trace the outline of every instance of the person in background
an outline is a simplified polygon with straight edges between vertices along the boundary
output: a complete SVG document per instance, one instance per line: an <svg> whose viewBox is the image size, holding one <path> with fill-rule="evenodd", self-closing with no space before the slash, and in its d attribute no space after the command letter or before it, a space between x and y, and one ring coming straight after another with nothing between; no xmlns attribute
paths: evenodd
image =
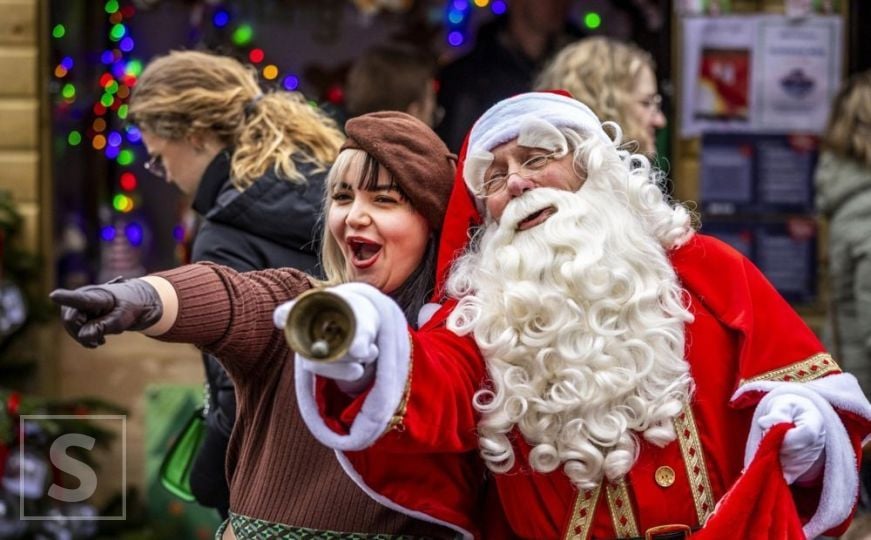
<svg viewBox="0 0 871 540"><path fill-rule="evenodd" d="M175 51L150 61L138 80L130 101L130 120L140 128L149 159L145 167L154 175L171 182L192 199L192 208L202 219L191 246L191 260L215 262L242 271L279 267L291 267L316 274L320 215L326 171L337 154L344 137L332 121L306 103L300 94L284 92L262 93L254 71L232 58L194 51ZM207 382L206 433L190 474L191 489L199 504L217 509L223 518L227 518L229 491L225 470L233 471L234 463L226 464L227 448L237 412L233 385L215 356L203 354Z"/></svg>
<svg viewBox="0 0 871 540"><path fill-rule="evenodd" d="M435 61L423 52L410 46L396 43L376 46L364 52L353 64L347 76L345 87L345 111L350 118L373 112L384 111L399 111L408 113L431 127L435 125L437 119L435 80Z"/></svg>
<svg viewBox="0 0 871 540"><path fill-rule="evenodd" d="M557 51L570 42L583 36L580 31L568 22L570 0L509 0L507 13L479 27L472 51L444 67L438 75L439 84L438 102L444 111L444 118L436 128L439 135L453 151L458 151L473 122L489 107L500 100L532 89L534 78L547 60Z"/></svg>
<svg viewBox="0 0 871 540"><path fill-rule="evenodd" d="M539 75L534 85L536 90L565 89L577 99L589 106L601 120L616 122L623 130L623 142L633 151L652 158L656 152L656 131L665 127L667 122L661 108L662 97L658 93L654 59L651 55L633 44L620 42L609 37L596 37L584 38L561 49Z"/></svg>
<svg viewBox="0 0 871 540"><path fill-rule="evenodd" d="M90 348L104 343L106 335L136 329L165 341L192 343L217 354L236 386L239 412L229 448L236 465L230 472L230 518L221 532L224 538L256 539L267 538L455 539L457 534L444 522L428 518L425 512L405 516L390 498L374 497L366 485L346 475L344 459L317 442L304 426L294 393L302 388L294 375L293 356L282 331L273 325L273 312L277 305L323 283L295 269L275 269L243 273L217 265L195 264L129 281L52 292L51 298L61 305L65 329L82 344ZM456 159L430 128L405 112L377 112L350 119L346 125L347 139L328 175L325 204L325 236L321 247L326 284L345 283L351 291L348 301L360 300L355 288L379 290L402 310L394 323L417 328L434 285L437 245L454 176ZM456 471L445 459L445 474ZM353 370L344 377L349 380L358 376ZM369 311L357 319L368 322Z"/></svg>
<svg viewBox="0 0 871 540"><path fill-rule="evenodd" d="M828 220L828 262L830 305L827 334L834 350L838 351L844 369L858 378L867 396L871 389L871 69L854 75L844 84L835 97L826 130L822 139L822 153L815 175L816 205L821 214ZM865 512L871 511L871 447L868 447L862 463L863 485L861 501Z"/></svg>

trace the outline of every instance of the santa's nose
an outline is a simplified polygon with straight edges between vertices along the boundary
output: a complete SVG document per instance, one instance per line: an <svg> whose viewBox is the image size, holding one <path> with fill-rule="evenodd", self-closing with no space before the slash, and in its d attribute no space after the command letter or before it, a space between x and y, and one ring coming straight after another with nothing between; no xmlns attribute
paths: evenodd
<svg viewBox="0 0 871 540"><path fill-rule="evenodd" d="M525 178L516 173L512 173L507 180L507 186L509 194L513 197L516 197L521 195L527 191L534 189L537 185L529 178Z"/></svg>

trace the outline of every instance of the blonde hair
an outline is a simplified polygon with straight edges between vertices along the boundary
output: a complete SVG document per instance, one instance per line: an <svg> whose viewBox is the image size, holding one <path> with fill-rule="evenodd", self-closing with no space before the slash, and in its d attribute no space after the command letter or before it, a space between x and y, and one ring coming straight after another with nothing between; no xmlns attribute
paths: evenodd
<svg viewBox="0 0 871 540"><path fill-rule="evenodd" d="M643 130L635 116L630 113L636 85L645 66L655 73L655 63L651 55L634 45L620 42L606 37L590 37L564 47L544 69L536 81L535 90L564 89L570 92L574 98L589 106L602 121L613 121L622 127L626 141L644 141Z"/></svg>
<svg viewBox="0 0 871 540"><path fill-rule="evenodd" d="M348 282L349 278L346 267L346 261L337 240L332 234L328 226L323 226L323 239L321 245L321 264L324 275L323 284L332 285ZM332 195L336 184L347 177L348 172L356 162L363 160L368 156L364 151L356 149L347 149L340 152L328 173L325 182L323 213L324 219L328 218L332 203Z"/></svg>
<svg viewBox="0 0 871 540"><path fill-rule="evenodd" d="M295 183L303 183L306 179L297 169L296 161L312 164L316 170L325 170L334 159L344 139L334 121L307 103L302 94L280 91L262 94L254 71L233 58L195 51L173 51L150 62L138 80L130 101L130 119L141 128L167 139L178 140L193 134L208 133L215 135L221 143L234 148L231 164L232 182L240 189L246 189L272 165L276 173Z"/></svg>
<svg viewBox="0 0 871 540"><path fill-rule="evenodd" d="M871 70L854 75L848 80L835 97L826 131L823 138L823 147L838 156L853 159L871 167Z"/></svg>

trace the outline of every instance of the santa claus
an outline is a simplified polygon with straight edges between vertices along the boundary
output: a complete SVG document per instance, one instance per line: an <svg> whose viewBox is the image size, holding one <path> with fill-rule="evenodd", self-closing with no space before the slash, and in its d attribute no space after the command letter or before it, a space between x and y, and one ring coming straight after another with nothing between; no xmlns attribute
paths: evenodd
<svg viewBox="0 0 871 540"><path fill-rule="evenodd" d="M727 246L694 231L690 212L662 196L659 173L643 157L620 150L620 127L601 123L585 105L557 93L527 93L500 102L481 116L469 135L442 235L440 272L449 277L435 297L445 302L417 332L397 323L396 306L375 289L357 284L334 287L362 320L349 353L334 364L297 357L297 393L306 423L318 439L337 450L341 463L360 486L382 503L454 528L467 537L574 538L796 537L836 533L848 524L858 494L857 455L871 428L871 408L852 376L842 372L798 316L748 260ZM475 471L479 458L489 471L498 511L479 516L484 479ZM770 455L753 458L769 430L780 439L763 446ZM292 303L276 310L276 324L283 324ZM769 484L758 499L752 482ZM469 225L477 231L467 247ZM751 516L736 525L734 515Z"/></svg>

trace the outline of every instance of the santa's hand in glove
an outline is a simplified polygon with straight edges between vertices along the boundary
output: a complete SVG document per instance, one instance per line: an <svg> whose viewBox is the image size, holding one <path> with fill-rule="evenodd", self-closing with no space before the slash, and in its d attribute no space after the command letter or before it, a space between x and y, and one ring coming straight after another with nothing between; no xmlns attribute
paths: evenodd
<svg viewBox="0 0 871 540"><path fill-rule="evenodd" d="M818 408L807 398L792 394L782 394L773 397L759 405L765 407L764 413L758 418L758 424L765 431L775 424L790 423L796 425L787 432L780 450L780 458L784 476L788 484L813 482L820 477L825 464L825 429L823 417Z"/></svg>
<svg viewBox="0 0 871 540"><path fill-rule="evenodd" d="M375 306L366 295L376 291L371 286L360 283L348 283L328 288L329 292L335 294L344 300L352 310L355 320L355 334L346 354L336 360L327 362L308 359L297 352L296 361L304 370L320 376L335 380L340 389L349 394L358 394L371 382L375 372L375 363L380 352L376 343L381 318ZM296 301L290 301L279 306L274 313L274 323L279 328L284 328L288 316Z"/></svg>

